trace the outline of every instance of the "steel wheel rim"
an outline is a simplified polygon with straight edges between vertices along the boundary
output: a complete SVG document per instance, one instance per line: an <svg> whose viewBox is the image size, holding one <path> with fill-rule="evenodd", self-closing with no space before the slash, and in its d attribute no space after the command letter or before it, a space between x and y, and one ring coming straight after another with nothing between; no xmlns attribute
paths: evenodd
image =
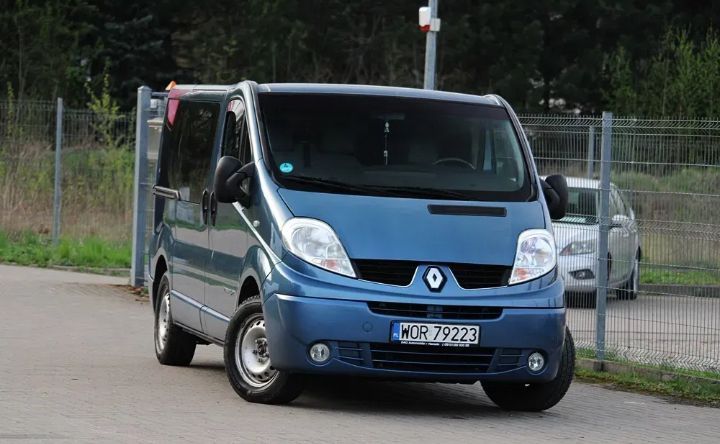
<svg viewBox="0 0 720 444"><path fill-rule="evenodd" d="M258 314L250 317L244 325L243 329L237 338L235 346L235 363L246 383L256 388L260 388L268 385L277 377L278 373L272 366L270 359L265 328L265 322L262 316Z"/></svg>
<svg viewBox="0 0 720 444"><path fill-rule="evenodd" d="M158 310L157 333L156 345L159 351L162 352L167 344L168 336L170 328L170 295L168 291L164 295L160 303Z"/></svg>

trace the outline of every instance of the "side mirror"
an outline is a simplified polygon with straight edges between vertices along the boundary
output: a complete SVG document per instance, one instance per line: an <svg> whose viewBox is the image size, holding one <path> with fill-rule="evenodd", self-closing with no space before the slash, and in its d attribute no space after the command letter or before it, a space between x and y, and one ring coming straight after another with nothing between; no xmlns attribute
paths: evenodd
<svg viewBox="0 0 720 444"><path fill-rule="evenodd" d="M556 220L561 219L565 217L568 201L568 190L565 177L560 175L547 176L545 180L541 180L542 184L542 189L548 208L551 219Z"/></svg>
<svg viewBox="0 0 720 444"><path fill-rule="evenodd" d="M611 219L610 227L608 228L622 228L626 226L630 219L627 216L619 214L615 214Z"/></svg>
<svg viewBox="0 0 720 444"><path fill-rule="evenodd" d="M247 191L247 187L243 188L243 182L254 175L255 171L254 163L250 162L243 166L240 160L231 156L224 156L219 160L214 177L213 190L218 201L224 203L228 203L239 202L245 206L249 205L249 195Z"/></svg>

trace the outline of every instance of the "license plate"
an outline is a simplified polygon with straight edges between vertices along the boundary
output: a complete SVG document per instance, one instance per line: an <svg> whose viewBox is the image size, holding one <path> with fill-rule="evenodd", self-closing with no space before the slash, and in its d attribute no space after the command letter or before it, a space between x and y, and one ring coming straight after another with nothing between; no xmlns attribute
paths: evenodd
<svg viewBox="0 0 720 444"><path fill-rule="evenodd" d="M445 324L406 322L393 322L391 328L391 341L397 343L406 344L429 345L466 347L479 344L480 332L479 326L469 325Z"/></svg>

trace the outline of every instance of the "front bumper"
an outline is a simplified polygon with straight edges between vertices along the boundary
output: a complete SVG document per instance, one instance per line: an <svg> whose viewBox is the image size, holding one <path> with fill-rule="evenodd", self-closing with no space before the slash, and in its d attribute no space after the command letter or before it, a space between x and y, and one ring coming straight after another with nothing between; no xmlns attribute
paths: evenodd
<svg viewBox="0 0 720 444"><path fill-rule="evenodd" d="M386 378L446 381L500 380L523 382L541 382L553 379L558 370L565 333L565 308L504 308L497 319L475 320L435 319L393 316L372 312L366 302L290 296L281 294L273 294L264 301L264 311L273 364L276 368L301 373L324 374L342 374ZM480 325L480 345L476 347L462 349L430 346L397 346L390 343L390 325L393 320L411 320L442 323ZM311 362L308 356L308 348L318 340L330 345L332 358L321 366ZM542 351L547 363L544 369L537 373L530 372L526 366L528 355L534 351Z"/></svg>
<svg viewBox="0 0 720 444"><path fill-rule="evenodd" d="M597 265L597 257L593 254L578 254L580 255L562 256L558 256L558 272L564 281L565 291L571 292L584 293L595 291L596 287ZM593 278L585 279L578 279L572 274L582 270L586 270L592 273Z"/></svg>

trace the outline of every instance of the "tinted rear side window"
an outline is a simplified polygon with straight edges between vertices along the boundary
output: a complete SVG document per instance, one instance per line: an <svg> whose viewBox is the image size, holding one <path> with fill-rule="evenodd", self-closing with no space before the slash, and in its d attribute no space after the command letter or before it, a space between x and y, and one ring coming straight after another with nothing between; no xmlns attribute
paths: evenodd
<svg viewBox="0 0 720 444"><path fill-rule="evenodd" d="M207 180L214 143L219 111L219 104L214 103L181 101L179 105L173 122L166 125L163 141L161 166L159 184L179 191L182 200L199 203Z"/></svg>

